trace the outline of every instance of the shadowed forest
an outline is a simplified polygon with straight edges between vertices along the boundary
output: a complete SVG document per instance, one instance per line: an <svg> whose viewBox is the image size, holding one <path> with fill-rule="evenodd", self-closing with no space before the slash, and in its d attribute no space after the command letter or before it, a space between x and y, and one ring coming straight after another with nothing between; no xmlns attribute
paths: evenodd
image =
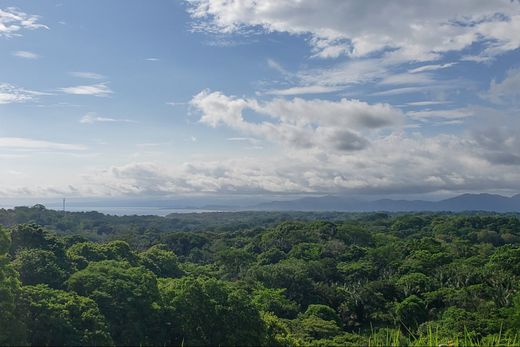
<svg viewBox="0 0 520 347"><path fill-rule="evenodd" d="M520 325L520 220L517 215L468 213L464 214L432 213L402 214L370 213L281 213L253 212L132 217L107 216L97 213L64 213L36 207L0 211L0 335L0 345L173 345L179 346L226 345L314 346L439 345L518 345Z"/></svg>

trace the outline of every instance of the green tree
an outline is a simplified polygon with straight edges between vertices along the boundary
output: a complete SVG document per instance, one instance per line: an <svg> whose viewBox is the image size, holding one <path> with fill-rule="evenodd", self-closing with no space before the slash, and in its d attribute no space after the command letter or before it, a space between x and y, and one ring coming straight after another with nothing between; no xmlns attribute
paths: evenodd
<svg viewBox="0 0 520 347"><path fill-rule="evenodd" d="M16 298L19 294L20 286L16 273L8 263L7 253L10 246L10 240L9 235L4 228L0 225L0 345L19 345L24 343L24 329L16 314Z"/></svg>
<svg viewBox="0 0 520 347"><path fill-rule="evenodd" d="M497 249L495 253L491 257L489 261L488 266L492 269L496 269L505 271L513 273L515 275L520 276L520 246L506 245Z"/></svg>
<svg viewBox="0 0 520 347"><path fill-rule="evenodd" d="M24 286L17 305L19 313L23 320L27 329L27 341L34 346L62 346L67 345L72 346L87 345L91 346L102 345L112 345L112 340L104 317L100 312L96 303L92 300L73 293L52 289L43 284L35 286Z"/></svg>
<svg viewBox="0 0 520 347"><path fill-rule="evenodd" d="M12 263L14 268L19 272L21 281L24 285L47 284L51 287L57 289L62 288L64 282L68 276L68 272L60 266L59 262L55 254L49 251L40 249L22 249L17 253L16 258Z"/></svg>
<svg viewBox="0 0 520 347"><path fill-rule="evenodd" d="M274 289L262 287L254 289L252 302L260 311L272 313L279 317L286 318L295 318L299 310L298 306L295 302L288 299L284 294L286 290L284 288L278 289Z"/></svg>
<svg viewBox="0 0 520 347"><path fill-rule="evenodd" d="M242 273L246 271L251 263L255 260L255 256L249 252L243 249L231 248L227 248L220 251L217 255L217 262L221 267L226 277L231 279L235 279L240 277Z"/></svg>
<svg viewBox="0 0 520 347"><path fill-rule="evenodd" d="M407 329L415 328L421 323L425 321L427 317L427 312L425 302L421 299L415 295L411 295L396 305L396 314L398 321L404 325Z"/></svg>
<svg viewBox="0 0 520 347"><path fill-rule="evenodd" d="M113 241L104 244L100 244L92 242L88 242L76 243L69 248L66 253L68 258L74 265L77 269L83 269L91 262L106 260L126 261L132 265L136 265L138 258L127 243L123 241Z"/></svg>
<svg viewBox="0 0 520 347"><path fill-rule="evenodd" d="M405 296L409 296L410 295L415 294L419 295L420 294L431 290L433 286L431 278L422 273L410 273L399 278L397 282L397 286L401 289Z"/></svg>
<svg viewBox="0 0 520 347"><path fill-rule="evenodd" d="M288 298L296 302L300 305L305 306L312 303L316 295L313 281L309 274L308 269L307 262L300 259L289 258L274 264L252 267L248 273L251 280L262 282L267 288L286 288L285 294Z"/></svg>
<svg viewBox="0 0 520 347"><path fill-rule="evenodd" d="M309 305L302 317L306 318L312 316L320 318L324 320L336 322L340 327L341 323L341 319L335 310L330 307L326 305L317 304Z"/></svg>
<svg viewBox="0 0 520 347"><path fill-rule="evenodd" d="M12 240L10 248L10 255L15 256L18 251L22 249L39 249L51 251L60 261L65 259L65 248L63 242L55 235L43 229L42 227L35 224L20 224L22 225L17 225L11 229L11 238Z"/></svg>
<svg viewBox="0 0 520 347"><path fill-rule="evenodd" d="M151 272L142 267L132 267L129 263L110 260L90 263L85 269L75 273L68 280L69 289L74 291L80 295L91 298L98 304L99 308L108 321L112 338L117 345L133 345L161 343L161 337L158 331L159 310L158 303L160 298L155 275Z"/></svg>
<svg viewBox="0 0 520 347"><path fill-rule="evenodd" d="M331 320L326 320L316 316L310 314L310 316L296 320L291 323L291 329L297 337L299 337L308 342L308 341L320 339L328 339L338 335L341 333L341 329L335 321Z"/></svg>
<svg viewBox="0 0 520 347"><path fill-rule="evenodd" d="M179 267L179 262L177 256L171 251L166 249L166 245L158 244L139 254L139 261L143 266L154 273L158 277L179 277L183 275L183 271Z"/></svg>
<svg viewBox="0 0 520 347"><path fill-rule="evenodd" d="M260 345L265 338L265 328L259 312L249 299L247 293L231 284L216 279L201 277L196 278L191 276L178 279L160 279L160 288L163 306L165 310L165 324L170 327L167 344L192 346L211 345L226 345L230 346L247 345Z"/></svg>

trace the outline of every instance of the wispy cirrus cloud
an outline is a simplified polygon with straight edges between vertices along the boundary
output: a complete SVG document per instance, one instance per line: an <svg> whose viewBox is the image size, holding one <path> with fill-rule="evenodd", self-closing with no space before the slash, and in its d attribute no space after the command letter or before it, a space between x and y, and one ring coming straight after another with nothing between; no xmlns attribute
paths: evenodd
<svg viewBox="0 0 520 347"><path fill-rule="evenodd" d="M106 97L114 93L109 87L108 87L106 83L100 83L96 84L86 85L81 85L69 87L59 89L66 94L79 95L89 95L99 97Z"/></svg>
<svg viewBox="0 0 520 347"><path fill-rule="evenodd" d="M475 112L468 108L460 108L458 109L451 109L431 110L413 111L407 112L408 116L413 118L420 119L440 118L447 119L460 119L473 116Z"/></svg>
<svg viewBox="0 0 520 347"><path fill-rule="evenodd" d="M8 83L0 83L0 104L22 103L36 100L38 96L45 95L50 95L46 93L24 89L13 85Z"/></svg>
<svg viewBox="0 0 520 347"><path fill-rule="evenodd" d="M425 65L409 70L410 73L418 73L428 71L432 71L449 68L457 64L456 62L451 62L453 63L439 64Z"/></svg>
<svg viewBox="0 0 520 347"><path fill-rule="evenodd" d="M326 86L319 85L315 85L311 86L292 87L284 89L272 89L264 93L268 95L287 96L298 95L317 94L321 94L332 93L337 92L345 88L342 87Z"/></svg>
<svg viewBox="0 0 520 347"><path fill-rule="evenodd" d="M70 72L70 75L76 77L80 78L98 80L104 79L107 78L103 75L97 73L85 71L77 71L75 72Z"/></svg>
<svg viewBox="0 0 520 347"><path fill-rule="evenodd" d="M34 60L40 58L40 55L30 51L17 51L13 52L13 55L20 58Z"/></svg>
<svg viewBox="0 0 520 347"><path fill-rule="evenodd" d="M21 11L14 7L9 7L4 9L0 9L0 37L2 36L6 37L21 36L20 32L24 30L49 29L46 25L39 23L40 17L36 15L31 15Z"/></svg>
<svg viewBox="0 0 520 347"><path fill-rule="evenodd" d="M0 137L0 148L7 149L37 150L53 150L76 151L83 151L87 149L86 146L77 144L61 143L50 141L33 139L29 138L9 137Z"/></svg>
<svg viewBox="0 0 520 347"><path fill-rule="evenodd" d="M96 113L92 112L89 112L82 117L79 122L83 124L107 123L136 123L135 121L128 119L124 119L107 117L101 116Z"/></svg>

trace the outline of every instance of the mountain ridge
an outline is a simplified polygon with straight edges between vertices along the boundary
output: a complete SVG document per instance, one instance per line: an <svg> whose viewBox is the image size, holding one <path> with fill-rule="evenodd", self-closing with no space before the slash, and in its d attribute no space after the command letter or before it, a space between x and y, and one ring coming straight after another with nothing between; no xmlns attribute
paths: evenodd
<svg viewBox="0 0 520 347"><path fill-rule="evenodd" d="M506 197L501 195L484 193L476 194L465 193L458 196L437 201L380 199L372 201L363 201L345 197L327 195L322 197L308 197L286 201L273 201L252 206L253 209L267 211L271 210L296 211L322 211L327 210L353 212L366 212L375 211L400 212L443 211L459 212L468 211L509 212L520 212L520 194L513 195L512 197Z"/></svg>

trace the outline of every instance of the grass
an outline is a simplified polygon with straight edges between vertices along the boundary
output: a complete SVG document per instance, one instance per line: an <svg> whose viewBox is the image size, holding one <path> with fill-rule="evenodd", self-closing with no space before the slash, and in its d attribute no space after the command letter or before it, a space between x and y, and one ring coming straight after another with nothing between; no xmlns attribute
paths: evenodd
<svg viewBox="0 0 520 347"><path fill-rule="evenodd" d="M507 347L520 346L520 340L518 334L511 336L504 336L501 331L499 334L487 336L481 339L476 338L466 331L463 336L459 337L448 338L440 335L438 331L434 331L430 326L426 335L418 336L406 336L398 329L386 329L373 332L369 338L368 347L393 346L397 347L402 346L416 347L423 346L448 347Z"/></svg>

